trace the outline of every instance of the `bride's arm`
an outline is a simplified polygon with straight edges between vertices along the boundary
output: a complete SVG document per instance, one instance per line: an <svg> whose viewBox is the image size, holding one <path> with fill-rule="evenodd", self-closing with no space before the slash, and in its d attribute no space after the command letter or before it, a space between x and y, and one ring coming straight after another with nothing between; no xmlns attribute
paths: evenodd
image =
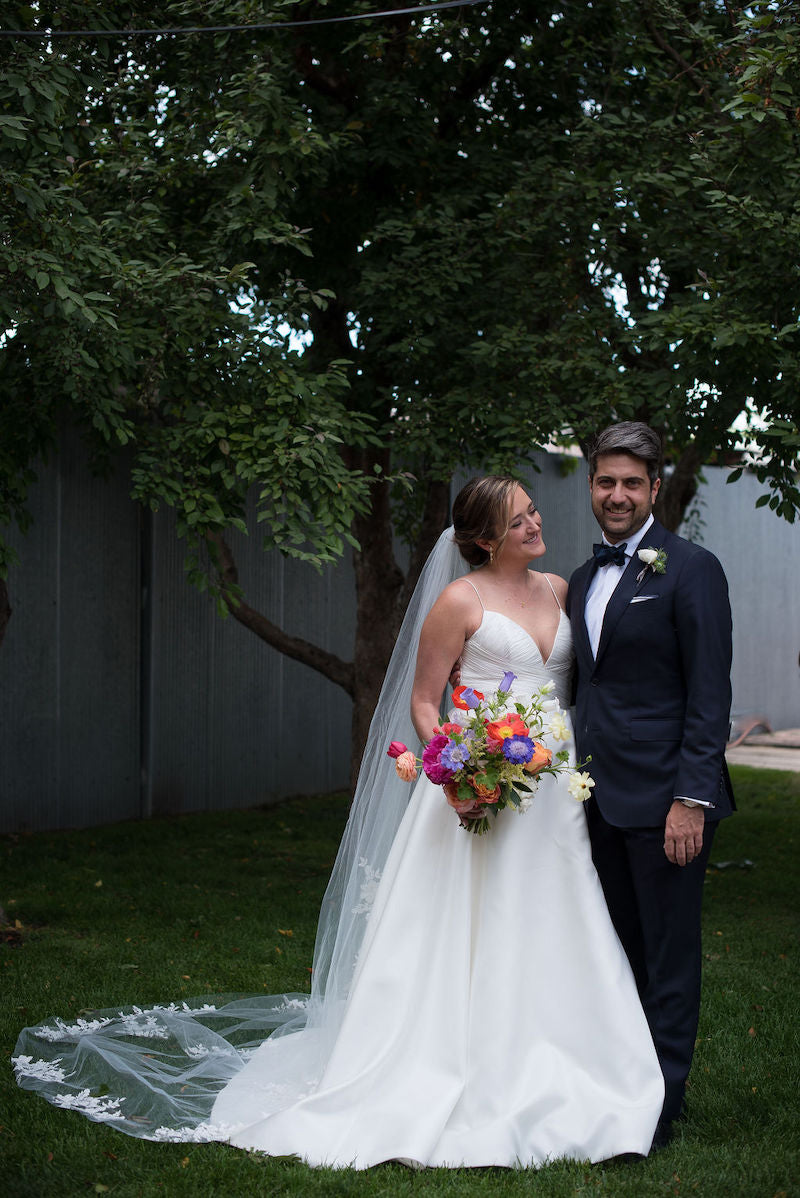
<svg viewBox="0 0 800 1198"><path fill-rule="evenodd" d="M432 608L422 628L418 650L415 677L411 700L411 717L421 741L428 742L440 720L440 701L454 664L461 655L466 641L479 626L481 615L480 605L474 591L459 579L444 590Z"/></svg>

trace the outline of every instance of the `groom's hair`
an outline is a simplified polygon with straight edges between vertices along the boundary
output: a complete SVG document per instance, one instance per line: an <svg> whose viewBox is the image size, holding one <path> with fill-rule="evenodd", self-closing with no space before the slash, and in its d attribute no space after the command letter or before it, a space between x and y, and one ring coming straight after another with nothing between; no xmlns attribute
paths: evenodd
<svg viewBox="0 0 800 1198"><path fill-rule="evenodd" d="M643 461L646 465L651 485L660 476L662 463L662 448L661 437L654 429L641 422L621 422L606 428L599 433L590 447L589 458L589 477L594 477L599 455L625 452Z"/></svg>

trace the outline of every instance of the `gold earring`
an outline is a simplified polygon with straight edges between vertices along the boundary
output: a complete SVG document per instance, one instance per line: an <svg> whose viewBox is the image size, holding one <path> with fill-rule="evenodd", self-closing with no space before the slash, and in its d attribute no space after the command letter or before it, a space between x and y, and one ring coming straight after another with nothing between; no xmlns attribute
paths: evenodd
<svg viewBox="0 0 800 1198"><path fill-rule="evenodd" d="M489 554L489 564L492 565L494 561L494 548L490 545Z"/></svg>

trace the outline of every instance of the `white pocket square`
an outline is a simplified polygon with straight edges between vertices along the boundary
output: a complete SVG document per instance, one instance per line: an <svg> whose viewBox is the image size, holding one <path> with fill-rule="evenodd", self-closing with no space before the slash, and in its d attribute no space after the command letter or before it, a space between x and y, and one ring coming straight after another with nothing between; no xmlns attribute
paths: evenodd
<svg viewBox="0 0 800 1198"><path fill-rule="evenodd" d="M639 596L635 596L630 600L631 604L641 603L650 600L654 600L659 597L656 595L641 595Z"/></svg>

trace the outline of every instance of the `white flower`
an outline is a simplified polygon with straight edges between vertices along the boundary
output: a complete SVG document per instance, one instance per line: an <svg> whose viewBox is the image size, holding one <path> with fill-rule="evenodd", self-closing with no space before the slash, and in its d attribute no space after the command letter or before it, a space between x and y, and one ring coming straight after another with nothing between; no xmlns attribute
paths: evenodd
<svg viewBox="0 0 800 1198"><path fill-rule="evenodd" d="M532 799L529 795L525 795L520 798L517 809L519 814L527 812L532 805Z"/></svg>
<svg viewBox="0 0 800 1198"><path fill-rule="evenodd" d="M568 722L561 710L557 710L550 716L549 727L549 731L555 741L566 741L572 738Z"/></svg>
<svg viewBox="0 0 800 1198"><path fill-rule="evenodd" d="M568 790L571 796L579 801L584 801L590 797L591 793L591 789L596 783L587 772L582 773L578 772L573 774L568 781Z"/></svg>
<svg viewBox="0 0 800 1198"><path fill-rule="evenodd" d="M663 548L655 549L651 547L646 547L637 551L637 556L643 563L643 567L637 576L636 581L640 583L649 568L655 574L666 574L667 554Z"/></svg>
<svg viewBox="0 0 800 1198"><path fill-rule="evenodd" d="M555 682L551 679L541 686L540 691L540 695L546 695L552 693L556 689Z"/></svg>

